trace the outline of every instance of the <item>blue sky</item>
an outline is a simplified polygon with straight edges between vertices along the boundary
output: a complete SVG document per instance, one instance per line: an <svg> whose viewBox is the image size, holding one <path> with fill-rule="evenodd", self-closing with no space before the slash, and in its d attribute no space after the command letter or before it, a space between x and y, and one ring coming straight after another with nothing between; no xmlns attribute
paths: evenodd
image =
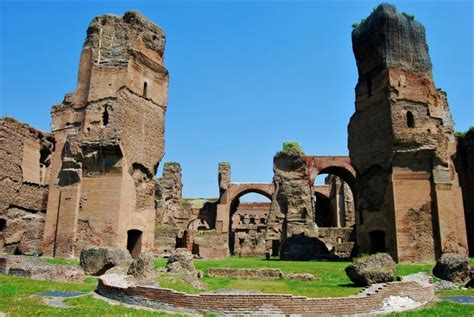
<svg viewBox="0 0 474 317"><path fill-rule="evenodd" d="M12 116L39 129L49 130L51 106L62 101L64 94L75 90L79 57L88 24L94 16L106 13L122 14L129 9L138 10L165 30L167 38L164 63L170 73L168 108L166 116L166 140L164 161L179 161L183 169L184 193L186 197L213 197L217 195L217 165L219 161L231 161L233 181L272 181L272 158L284 141L299 141L308 155L347 155L347 125L354 110L354 88L357 81L357 72L351 46L351 24L370 14L379 1L114 1L15 1L1 0L0 83L0 114ZM411 13L425 26L436 85L446 90L457 130L465 130L474 123L473 82L473 5L471 1L393 1L399 11Z"/></svg>

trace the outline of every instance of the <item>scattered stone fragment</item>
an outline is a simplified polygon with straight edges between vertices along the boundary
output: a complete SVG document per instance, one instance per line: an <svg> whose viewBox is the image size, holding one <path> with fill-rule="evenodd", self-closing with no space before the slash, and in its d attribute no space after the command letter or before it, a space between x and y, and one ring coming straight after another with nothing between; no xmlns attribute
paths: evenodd
<svg viewBox="0 0 474 317"><path fill-rule="evenodd" d="M153 260L154 258L152 253L148 252L143 252L135 259L133 261L128 270L128 274L131 275L140 280L148 279L148 278L152 277L153 273Z"/></svg>
<svg viewBox="0 0 474 317"><path fill-rule="evenodd" d="M80 264L86 274L91 275L101 275L111 268L117 266L129 266L132 262L132 258L128 250L124 249L117 248L95 247L89 247L91 248L86 248L81 251L80 260Z"/></svg>
<svg viewBox="0 0 474 317"><path fill-rule="evenodd" d="M435 289L438 290L458 290L459 288L460 287L456 284L452 282L444 280L441 280L435 284Z"/></svg>
<svg viewBox="0 0 474 317"><path fill-rule="evenodd" d="M418 283L423 286L428 286L432 284L432 277L426 273L424 272L420 272L418 273L412 274L404 276L398 277L397 280L403 282L408 282L413 281Z"/></svg>
<svg viewBox="0 0 474 317"><path fill-rule="evenodd" d="M166 271L171 274L176 278L181 280L197 289L205 289L206 287L200 279L201 275L199 271L195 269L193 261L193 255L187 250L182 248L178 248L169 258L166 267Z"/></svg>
<svg viewBox="0 0 474 317"><path fill-rule="evenodd" d="M396 264L388 253L379 253L355 259L354 262L345 269L346 273L353 283L357 285L364 286L378 283L391 282L396 272Z"/></svg>
<svg viewBox="0 0 474 317"><path fill-rule="evenodd" d="M464 283L468 277L470 270L469 263L469 259L466 255L449 253L445 253L438 259L434 268L433 269L433 274L440 279L457 283Z"/></svg>
<svg viewBox="0 0 474 317"><path fill-rule="evenodd" d="M465 286L467 288L474 288L474 267L471 267L469 277L470 275L469 280Z"/></svg>

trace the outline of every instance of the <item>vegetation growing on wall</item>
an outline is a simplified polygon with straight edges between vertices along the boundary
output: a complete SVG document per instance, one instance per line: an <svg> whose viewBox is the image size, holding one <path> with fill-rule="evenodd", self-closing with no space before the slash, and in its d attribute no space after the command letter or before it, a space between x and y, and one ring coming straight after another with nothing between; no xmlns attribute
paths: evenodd
<svg viewBox="0 0 474 317"><path fill-rule="evenodd" d="M293 152L297 152L301 155L305 155L305 154L301 146L298 142L293 141L283 142L283 148L282 152L285 153Z"/></svg>

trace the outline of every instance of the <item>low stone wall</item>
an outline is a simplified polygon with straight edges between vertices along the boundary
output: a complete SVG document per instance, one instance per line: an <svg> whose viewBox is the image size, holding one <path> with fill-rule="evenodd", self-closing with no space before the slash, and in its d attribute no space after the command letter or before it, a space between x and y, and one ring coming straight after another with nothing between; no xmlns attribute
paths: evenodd
<svg viewBox="0 0 474 317"><path fill-rule="evenodd" d="M179 292L169 289L140 286L120 287L112 285L106 278L102 277L99 281L97 292L103 296L121 301L126 303L145 306L153 308L192 313L241 314L249 314L256 313L269 315L274 314L297 314L312 315L323 314L327 315L354 314L362 314L380 311L387 311L387 305L399 298L414 304L410 308L418 307L434 299L434 288L432 284L424 286L414 281L406 282L397 282L375 285L354 296L334 298L310 298L306 297L280 294L246 294L244 290L240 293L205 293L194 295Z"/></svg>
<svg viewBox="0 0 474 317"><path fill-rule="evenodd" d="M263 279L282 278L283 274L281 270L277 268L270 268L250 269L228 268L209 268L207 271L207 275L210 277L226 277L248 279L254 279L252 278Z"/></svg>
<svg viewBox="0 0 474 317"><path fill-rule="evenodd" d="M26 277L35 280L53 281L62 282L83 282L84 278L86 277L83 270L77 265L58 265L48 264L45 258L41 258L25 256L0 256L0 274L11 275Z"/></svg>

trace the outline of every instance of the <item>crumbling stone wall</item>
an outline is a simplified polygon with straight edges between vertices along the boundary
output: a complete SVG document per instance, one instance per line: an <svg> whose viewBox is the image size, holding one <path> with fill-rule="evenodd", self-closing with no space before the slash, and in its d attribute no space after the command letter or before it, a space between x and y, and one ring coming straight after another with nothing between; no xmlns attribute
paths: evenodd
<svg viewBox="0 0 474 317"><path fill-rule="evenodd" d="M356 88L356 111L349 122L349 148L352 164L357 172L356 186L357 198L357 243L359 252L378 252L387 250L397 261L423 261L432 260L442 252L465 253L467 249L466 236L459 185L452 159L456 148L452 121L445 93L435 87L432 76L431 65L423 26L408 15L398 13L393 5L381 4L352 33L353 48L358 68L359 78Z"/></svg>
<svg viewBox="0 0 474 317"><path fill-rule="evenodd" d="M227 254L225 251L221 252L222 247L226 248L227 239L216 238L215 223L217 199L184 199L182 196L182 178L181 167L179 163L169 162L164 164L162 177L158 179L155 192L156 208L155 249L155 254L160 255L170 254L176 248L185 248L197 255L207 258L221 258Z"/></svg>
<svg viewBox="0 0 474 317"><path fill-rule="evenodd" d="M158 179L155 191L156 218L155 237L155 253L160 254L164 254L172 252L178 246L183 246L184 242L178 243L183 237L184 231L186 230L192 214L191 205L183 201L182 196L182 178L181 167L178 163L172 162L168 162L164 164L162 177Z"/></svg>
<svg viewBox="0 0 474 317"><path fill-rule="evenodd" d="M51 162L51 156L54 150L54 140L49 133L42 132L8 117L2 117L0 123L0 252L7 252L19 254L41 254L48 189L49 170Z"/></svg>
<svg viewBox="0 0 474 317"><path fill-rule="evenodd" d="M310 184L306 164L303 153L297 150L279 151L274 158L274 177L273 182L275 187L275 191L272 198L272 202L268 218L269 227L267 231L267 249L271 249L273 244L272 240L280 240L281 252L281 258L291 260L306 259L312 256L315 250L319 249L320 242L314 236L316 226L314 220L314 206L312 196L312 184Z"/></svg>
<svg viewBox="0 0 474 317"><path fill-rule="evenodd" d="M182 192L182 178L181 167L178 163L168 162L164 164L163 171L163 176L158 181L156 189L156 195L157 223L169 225L184 230L186 229L191 217L191 205L183 201Z"/></svg>
<svg viewBox="0 0 474 317"><path fill-rule="evenodd" d="M463 201L466 223L467 234L469 247L469 255L474 257L474 128L471 129L458 138L457 156L456 157L457 169L462 189L463 197Z"/></svg>
<svg viewBox="0 0 474 317"><path fill-rule="evenodd" d="M50 190L46 220L44 243L45 254L64 257L77 256L84 246L93 245L127 247L135 253L152 249L154 242L155 216L155 204L154 193L156 182L154 178L158 164L163 156L164 138L164 116L166 108L168 81L168 72L163 66L165 36L162 30L139 13L130 11L121 16L107 15L98 16L90 23L81 56L77 88L73 93L66 95L62 103L52 108L52 131L57 143L57 150L53 156L49 186Z"/></svg>

